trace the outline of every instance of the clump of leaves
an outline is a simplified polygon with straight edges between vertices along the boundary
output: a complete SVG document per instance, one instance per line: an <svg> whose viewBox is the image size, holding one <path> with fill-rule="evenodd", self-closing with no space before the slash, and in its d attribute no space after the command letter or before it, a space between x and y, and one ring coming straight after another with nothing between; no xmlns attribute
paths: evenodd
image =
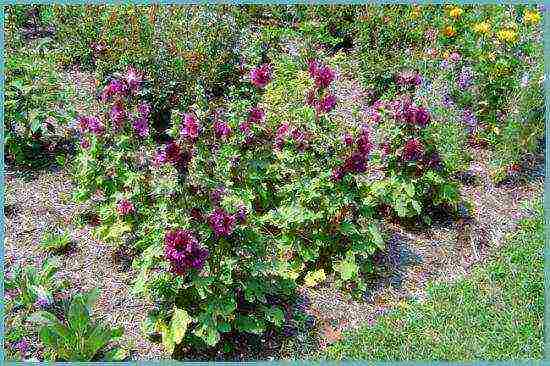
<svg viewBox="0 0 550 366"><path fill-rule="evenodd" d="M99 296L99 291L95 289L88 292L76 294L72 299L68 308L66 319L62 321L53 314L46 311L39 311L30 316L29 320L40 326L39 335L41 342L50 349L53 360L68 361L88 361L97 360L110 342L119 338L124 333L121 328L112 329L92 319L92 306ZM115 348L103 354L103 361L113 361L125 358L125 352Z"/></svg>
<svg viewBox="0 0 550 366"><path fill-rule="evenodd" d="M41 249L46 252L59 253L67 251L70 247L72 243L71 238L68 232L65 231L60 233L50 232L46 232L43 238L40 243Z"/></svg>

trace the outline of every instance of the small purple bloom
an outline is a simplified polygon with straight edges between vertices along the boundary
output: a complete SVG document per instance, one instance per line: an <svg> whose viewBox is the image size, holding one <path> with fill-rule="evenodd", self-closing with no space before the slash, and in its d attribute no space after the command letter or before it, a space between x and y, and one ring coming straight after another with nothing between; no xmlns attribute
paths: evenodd
<svg viewBox="0 0 550 366"><path fill-rule="evenodd" d="M461 72L458 77L458 85L461 90L465 90L469 88L472 84L472 82L473 74L471 68L463 68Z"/></svg>
<svg viewBox="0 0 550 366"><path fill-rule="evenodd" d="M214 206L219 206L222 198L224 196L225 192L225 188L220 186L221 187L218 187L211 192L210 197L211 201Z"/></svg>
<svg viewBox="0 0 550 366"><path fill-rule="evenodd" d="M418 139L413 138L413 139L408 140L406 144L405 145L403 152L403 159L407 161L411 161L418 160L420 159L424 151L423 145L421 141Z"/></svg>
<svg viewBox="0 0 550 366"><path fill-rule="evenodd" d="M87 126L88 128L92 133L96 135L100 135L104 133L105 132L105 128L98 117L94 116L91 116L87 118Z"/></svg>
<svg viewBox="0 0 550 366"><path fill-rule="evenodd" d="M327 113L333 110L336 104L336 97L332 94L328 94L320 101L317 107L318 112L323 113Z"/></svg>
<svg viewBox="0 0 550 366"><path fill-rule="evenodd" d="M142 82L142 78L140 74L137 70L132 67L129 67L126 73L125 78L126 81L128 85L131 90L136 90Z"/></svg>
<svg viewBox="0 0 550 366"><path fill-rule="evenodd" d="M175 230L169 231L165 234L165 256L170 263L172 272L178 275L185 275L189 269L193 268L198 270L202 268L209 254L208 250L200 247L198 241L191 231L182 229Z"/></svg>
<svg viewBox="0 0 550 366"><path fill-rule="evenodd" d="M148 136L149 134L149 127L147 119L144 117L140 117L135 120L133 124L133 127L140 137L144 138Z"/></svg>
<svg viewBox="0 0 550 366"><path fill-rule="evenodd" d="M117 204L117 212L122 215L127 215L136 211L133 203L130 201L126 199L121 199Z"/></svg>
<svg viewBox="0 0 550 366"><path fill-rule="evenodd" d="M146 118L148 117L151 111L150 105L147 103L145 102L143 102L138 105L138 113L139 113L141 117Z"/></svg>
<svg viewBox="0 0 550 366"><path fill-rule="evenodd" d="M235 222L236 220L235 215L231 215L219 208L210 214L209 218L209 222L210 226L214 232L217 237L222 236L227 236L231 235L234 229Z"/></svg>
<svg viewBox="0 0 550 366"><path fill-rule="evenodd" d="M181 131L182 136L186 137L192 140L194 140L198 137L199 131L200 126L198 121L193 114L185 113L184 116L183 126L182 133Z"/></svg>
<svg viewBox="0 0 550 366"><path fill-rule="evenodd" d="M82 149L86 149L90 148L91 145L89 140L85 138L83 138L80 143L80 145Z"/></svg>
<svg viewBox="0 0 550 366"><path fill-rule="evenodd" d="M28 343L26 340L21 340L14 344L14 349L20 352L22 354L20 355L25 355L27 352L29 348L29 344Z"/></svg>
<svg viewBox="0 0 550 366"><path fill-rule="evenodd" d="M114 96L121 96L125 95L128 89L127 85L123 82L117 79L114 79L107 85L103 91L101 96L101 100L105 101L113 97Z"/></svg>
<svg viewBox="0 0 550 366"><path fill-rule="evenodd" d="M342 139L345 145L347 146L351 146L353 143L353 138L349 133L345 133Z"/></svg>
<svg viewBox="0 0 550 366"><path fill-rule="evenodd" d="M242 224L246 222L247 216L246 208L245 207L241 205L238 209L236 215L237 220Z"/></svg>
<svg viewBox="0 0 550 366"><path fill-rule="evenodd" d="M119 127L121 127L126 117L126 113L123 106L119 103L115 103L112 107L110 113L110 119Z"/></svg>
<svg viewBox="0 0 550 366"><path fill-rule="evenodd" d="M38 296L37 301L36 299L35 305L37 308L44 309L48 308L51 304L49 300L45 297L43 296Z"/></svg>
<svg viewBox="0 0 550 366"><path fill-rule="evenodd" d="M217 138L225 138L231 134L231 129L229 125L226 122L217 120L214 124L214 130Z"/></svg>
<svg viewBox="0 0 550 366"><path fill-rule="evenodd" d="M475 127L476 126L478 122L476 117L472 112L471 110L467 109L466 108L463 112L463 120L466 125L471 128Z"/></svg>
<svg viewBox="0 0 550 366"><path fill-rule="evenodd" d="M254 107L249 111L249 115L247 121L251 123L257 123L262 122L265 116L265 112L260 108L258 107Z"/></svg>
<svg viewBox="0 0 550 366"><path fill-rule="evenodd" d="M264 88L271 80L271 76L272 72L270 64L265 64L253 69L250 74L251 81L256 87L260 88Z"/></svg>

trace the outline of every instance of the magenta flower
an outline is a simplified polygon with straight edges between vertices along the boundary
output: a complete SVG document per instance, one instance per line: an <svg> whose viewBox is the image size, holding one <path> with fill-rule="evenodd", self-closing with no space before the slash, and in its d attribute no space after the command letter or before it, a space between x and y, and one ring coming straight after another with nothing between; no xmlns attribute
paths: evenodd
<svg viewBox="0 0 550 366"><path fill-rule="evenodd" d="M200 247L198 241L191 231L182 229L171 230L165 233L165 256L171 265L171 271L179 276L186 274L191 268L199 270L203 267L205 262L209 255L208 250Z"/></svg>
<svg viewBox="0 0 550 366"><path fill-rule="evenodd" d="M96 135L100 135L104 133L105 132L105 128L98 117L94 116L89 116L91 117L87 117L87 127L90 132Z"/></svg>
<svg viewBox="0 0 550 366"><path fill-rule="evenodd" d="M236 219L234 215L232 215L219 208L210 214L209 218L209 222L210 226L214 232L217 237L222 236L228 236L232 234L234 227Z"/></svg>
<svg viewBox="0 0 550 366"><path fill-rule="evenodd" d="M324 98L320 100L319 104L317 106L317 111L320 113L327 113L333 110L336 104L336 98L333 94L329 94L324 97Z"/></svg>
<svg viewBox="0 0 550 366"><path fill-rule="evenodd" d="M127 85L121 81L117 79L114 79L105 87L101 95L101 101L105 101L113 97L114 96L121 96L125 95L128 89Z"/></svg>
<svg viewBox="0 0 550 366"><path fill-rule="evenodd" d="M422 157L424 149L422 142L418 139L413 138L413 139L408 140L406 144L405 145L403 152L403 159L406 161L413 161L418 160Z"/></svg>
<svg viewBox="0 0 550 366"><path fill-rule="evenodd" d="M342 140L346 146L351 146L353 143L353 138L349 133L345 133L343 137L342 136Z"/></svg>
<svg viewBox="0 0 550 366"><path fill-rule="evenodd" d="M138 112L141 117L146 118L148 117L151 111L150 105L148 103L144 102L143 102L138 105Z"/></svg>
<svg viewBox="0 0 550 366"><path fill-rule="evenodd" d="M184 114L183 128L181 133L183 137L186 137L192 140L194 140L198 137L199 131L200 126L198 121L195 117L194 115L188 113Z"/></svg>
<svg viewBox="0 0 550 366"><path fill-rule="evenodd" d="M136 90L140 85L142 81L142 77L140 73L135 69L133 67L129 67L126 73L125 78L127 84L131 90Z"/></svg>
<svg viewBox="0 0 550 366"><path fill-rule="evenodd" d="M320 88L326 88L331 84L335 77L335 75L334 71L327 66L318 66L315 71L314 82L315 80L315 85Z"/></svg>
<svg viewBox="0 0 550 366"><path fill-rule="evenodd" d="M16 343L15 343L13 347L15 350L19 351L21 355L25 355L27 352L29 348L29 345L27 341L25 340L21 340Z"/></svg>
<svg viewBox="0 0 550 366"><path fill-rule="evenodd" d="M133 203L130 201L126 199L121 199L117 204L117 212L122 215L127 215L136 211Z"/></svg>
<svg viewBox="0 0 550 366"><path fill-rule="evenodd" d="M149 134L149 127L147 119L143 117L139 117L134 121L133 126L134 129L140 137L144 138L148 136Z"/></svg>
<svg viewBox="0 0 550 366"><path fill-rule="evenodd" d="M308 71L310 75L310 77L315 78L316 74L317 76L317 71L320 65L319 64L316 60L310 60L307 62L308 66Z"/></svg>
<svg viewBox="0 0 550 366"><path fill-rule="evenodd" d="M265 64L253 69L250 73L251 82L258 88L263 88L271 81L272 71L270 64Z"/></svg>
<svg viewBox="0 0 550 366"><path fill-rule="evenodd" d="M85 138L84 138L80 141L80 145L82 149L86 149L90 148L91 145L89 140Z"/></svg>
<svg viewBox="0 0 550 366"><path fill-rule="evenodd" d="M265 116L265 112L260 108L258 107L254 107L249 111L249 115L247 121L251 123L258 123L262 122Z"/></svg>
<svg viewBox="0 0 550 366"><path fill-rule="evenodd" d="M126 111L125 111L123 106L119 103L115 103L112 107L110 111L110 119L119 127L121 127L126 117Z"/></svg>
<svg viewBox="0 0 550 366"><path fill-rule="evenodd" d="M221 138L225 138L231 134L231 129L229 125L226 122L217 120L214 124L214 129L216 137Z"/></svg>
<svg viewBox="0 0 550 366"><path fill-rule="evenodd" d="M371 142L369 134L367 130L363 130L356 142L357 143L358 149L363 155L368 156L372 150L373 146Z"/></svg>

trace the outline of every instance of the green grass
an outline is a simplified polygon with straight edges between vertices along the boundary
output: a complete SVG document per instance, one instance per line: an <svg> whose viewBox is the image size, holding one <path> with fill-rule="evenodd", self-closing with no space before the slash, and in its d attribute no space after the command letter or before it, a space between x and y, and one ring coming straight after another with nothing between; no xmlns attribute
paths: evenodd
<svg viewBox="0 0 550 366"><path fill-rule="evenodd" d="M322 357L329 359L414 360L472 360L541 359L543 354L543 319L544 309L543 250L544 246L543 231L543 212L541 204L537 202L535 206L537 212L536 216L522 221L517 231L511 235L501 249L491 257L487 263L475 269L471 275L452 284L430 284L428 298L422 303L409 302L407 306L379 318L377 324L346 335L343 340L330 346Z"/></svg>

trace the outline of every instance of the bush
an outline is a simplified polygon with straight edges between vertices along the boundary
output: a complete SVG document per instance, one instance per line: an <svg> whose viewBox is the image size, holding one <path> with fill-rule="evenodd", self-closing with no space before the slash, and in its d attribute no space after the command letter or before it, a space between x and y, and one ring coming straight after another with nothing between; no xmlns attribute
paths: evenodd
<svg viewBox="0 0 550 366"><path fill-rule="evenodd" d="M55 151L58 145L65 142L67 138L66 133L67 126L74 117L72 106L68 105L68 98L73 92L60 77L54 60L44 52L44 41L35 41L32 47L8 51L6 55L5 115L5 125L6 133L4 142L8 159L20 165L35 166L40 163L44 153Z"/></svg>

